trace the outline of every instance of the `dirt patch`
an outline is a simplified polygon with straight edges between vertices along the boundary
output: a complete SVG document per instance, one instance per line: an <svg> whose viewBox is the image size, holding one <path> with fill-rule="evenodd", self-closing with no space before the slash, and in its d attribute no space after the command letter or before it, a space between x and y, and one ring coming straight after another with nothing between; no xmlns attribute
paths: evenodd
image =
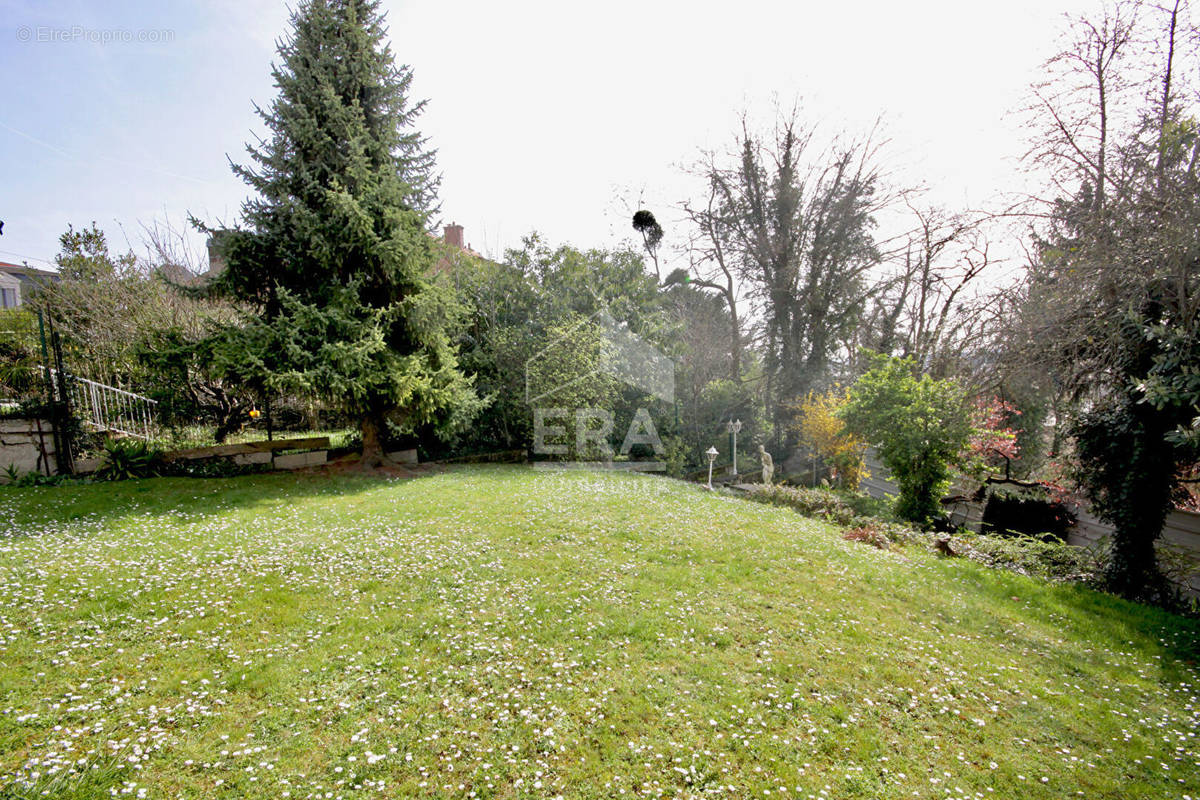
<svg viewBox="0 0 1200 800"><path fill-rule="evenodd" d="M344 455L323 464L295 471L311 474L336 475L364 475L395 479L417 478L445 471L445 465L438 463L406 464L385 460L382 465L375 467L366 467L360 463L360 454Z"/></svg>

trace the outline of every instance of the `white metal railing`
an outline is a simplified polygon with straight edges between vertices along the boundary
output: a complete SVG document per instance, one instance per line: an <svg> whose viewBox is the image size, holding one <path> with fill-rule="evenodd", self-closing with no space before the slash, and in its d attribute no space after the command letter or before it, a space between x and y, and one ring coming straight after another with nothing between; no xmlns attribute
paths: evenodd
<svg viewBox="0 0 1200 800"><path fill-rule="evenodd" d="M145 396L69 374L67 378L68 396L71 405L84 424L101 431L107 431L148 440L156 428L154 407L158 402ZM58 370L44 367L55 384L55 395L58 395Z"/></svg>

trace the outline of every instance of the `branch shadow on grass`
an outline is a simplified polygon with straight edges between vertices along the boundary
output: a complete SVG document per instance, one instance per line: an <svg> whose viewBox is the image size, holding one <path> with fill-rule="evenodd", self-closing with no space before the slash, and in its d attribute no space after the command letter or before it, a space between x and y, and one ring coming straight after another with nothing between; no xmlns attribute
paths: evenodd
<svg viewBox="0 0 1200 800"><path fill-rule="evenodd" d="M72 482L54 486L23 488L0 486L0 540L10 540L63 531L61 526L79 522L116 522L125 517L172 516L200 519L259 508L267 509L288 501L321 498L345 498L386 487L427 479L444 470L419 471L410 477L317 469L291 472L274 472L228 478L159 478L106 482Z"/></svg>

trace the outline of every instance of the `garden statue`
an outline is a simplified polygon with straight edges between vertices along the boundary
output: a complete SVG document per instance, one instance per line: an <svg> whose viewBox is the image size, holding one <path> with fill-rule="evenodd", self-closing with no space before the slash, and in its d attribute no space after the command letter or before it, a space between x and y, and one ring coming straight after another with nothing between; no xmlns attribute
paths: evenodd
<svg viewBox="0 0 1200 800"><path fill-rule="evenodd" d="M762 467L762 483L765 485L771 485L774 471L773 457L765 449L761 444L759 448L760 459Z"/></svg>

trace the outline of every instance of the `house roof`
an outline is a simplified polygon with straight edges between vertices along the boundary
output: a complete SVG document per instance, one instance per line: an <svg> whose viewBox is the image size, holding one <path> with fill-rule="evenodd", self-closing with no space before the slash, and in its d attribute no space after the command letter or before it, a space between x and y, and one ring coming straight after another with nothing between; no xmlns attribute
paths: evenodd
<svg viewBox="0 0 1200 800"><path fill-rule="evenodd" d="M49 281L56 282L60 279L57 272L4 262L0 262L0 272L10 275L23 282L41 283Z"/></svg>

